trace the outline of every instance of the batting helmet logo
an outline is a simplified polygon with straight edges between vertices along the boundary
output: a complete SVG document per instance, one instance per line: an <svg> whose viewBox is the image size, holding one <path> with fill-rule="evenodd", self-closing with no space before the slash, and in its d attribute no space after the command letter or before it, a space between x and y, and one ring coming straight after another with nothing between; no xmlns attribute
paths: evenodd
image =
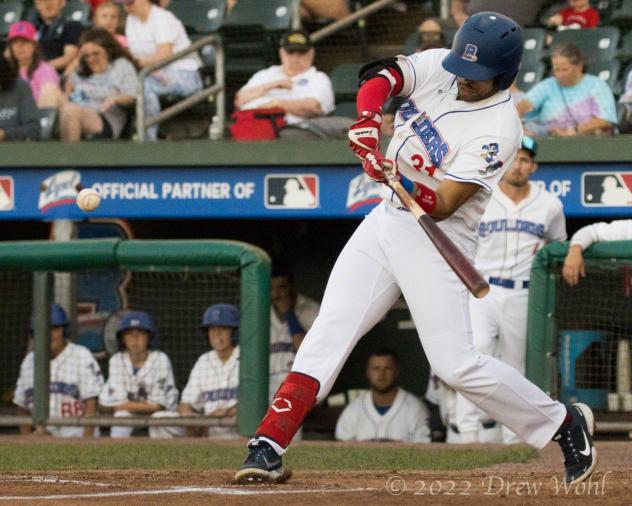
<svg viewBox="0 0 632 506"><path fill-rule="evenodd" d="M468 43L465 48L464 52L462 56L463 59L474 63L478 60L477 54L478 48L476 45Z"/></svg>
<svg viewBox="0 0 632 506"><path fill-rule="evenodd" d="M290 400L283 398L275 398L272 404L271 403L271 408L277 413L281 413L290 411L292 409L292 405ZM279 407L275 406L275 405L277 401L282 401L284 402L286 407Z"/></svg>

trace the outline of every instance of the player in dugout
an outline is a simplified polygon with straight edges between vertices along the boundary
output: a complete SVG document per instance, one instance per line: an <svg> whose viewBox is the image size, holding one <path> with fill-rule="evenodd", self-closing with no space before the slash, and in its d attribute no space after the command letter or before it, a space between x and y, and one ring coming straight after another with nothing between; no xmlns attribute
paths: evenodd
<svg viewBox="0 0 632 506"><path fill-rule="evenodd" d="M382 186L382 202L363 220L341 252L330 276L318 316L299 349L293 366L248 445L249 452L234 480L239 483L286 481L292 473L283 468L282 457L310 409L327 395L356 342L382 318L402 293L406 300L432 370L446 383L532 446L542 448L554 439L564 454L565 482L574 484L589 478L597 462L597 453L592 443L595 419L589 406L579 403L566 406L550 397L509 365L474 350L466 289L414 217L387 184ZM472 260L476 249L478 225L491 193L515 158L524 132L508 89L519 71L523 45L522 28L511 19L493 12L482 12L469 17L456 33L451 50L433 49L411 55L374 61L361 69L357 102L358 120L350 129L349 140L367 175L376 182L386 182L384 166L392 166L419 206L437 221L440 228ZM391 95L407 97L397 114L394 135L387 149L388 163L380 151L382 106Z"/></svg>

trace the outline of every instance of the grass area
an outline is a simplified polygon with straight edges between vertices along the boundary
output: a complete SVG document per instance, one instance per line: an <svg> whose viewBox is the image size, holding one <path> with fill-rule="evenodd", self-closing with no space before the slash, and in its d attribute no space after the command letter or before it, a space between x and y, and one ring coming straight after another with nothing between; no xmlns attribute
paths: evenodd
<svg viewBox="0 0 632 506"><path fill-rule="evenodd" d="M74 443L0 443L0 471L32 471L118 469L159 469L182 470L237 469L245 456L245 447L213 444L178 444L152 443L135 444L129 442L125 443L94 444ZM360 447L328 445L299 445L288 452L285 461L291 468L305 470L453 470L477 468L508 462L525 462L537 456L537 451L524 446L486 449L436 448Z"/></svg>

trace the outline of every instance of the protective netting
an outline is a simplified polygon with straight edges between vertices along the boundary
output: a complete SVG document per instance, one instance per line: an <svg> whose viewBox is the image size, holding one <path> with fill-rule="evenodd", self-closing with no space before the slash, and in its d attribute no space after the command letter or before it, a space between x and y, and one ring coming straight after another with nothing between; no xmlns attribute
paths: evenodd
<svg viewBox="0 0 632 506"><path fill-rule="evenodd" d="M11 406L11 396L18 376L20 364L28 346L29 319L31 314L32 294L32 274L28 272L14 272L0 271L0 333L2 337L0 341L0 392L2 409Z"/></svg>
<svg viewBox="0 0 632 506"><path fill-rule="evenodd" d="M559 393L562 400L570 402L583 401L598 409L615 412L632 410L630 375L630 341L632 337L632 266L623 262L607 261L587 261L586 275L576 287L570 287L558 276L555 320L557 328L557 360L559 376Z"/></svg>

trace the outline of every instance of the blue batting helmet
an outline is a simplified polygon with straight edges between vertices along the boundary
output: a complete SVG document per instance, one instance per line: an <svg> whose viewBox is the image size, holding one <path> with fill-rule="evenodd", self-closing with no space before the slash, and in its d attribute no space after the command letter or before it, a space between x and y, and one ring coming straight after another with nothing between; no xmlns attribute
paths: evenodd
<svg viewBox="0 0 632 506"><path fill-rule="evenodd" d="M50 318L49 325L53 327L56 326L60 326L67 327L70 323L66 312L60 305L53 303L50 307Z"/></svg>
<svg viewBox="0 0 632 506"><path fill-rule="evenodd" d="M522 55L523 45L522 33L519 25L509 17L493 12L480 12L468 18L456 33L450 53L442 60L442 66L449 72L464 79L476 81L498 78L500 89L508 89L514 80L518 72Z"/></svg>
<svg viewBox="0 0 632 506"><path fill-rule="evenodd" d="M116 335L122 347L122 336L125 331L132 329L139 329L147 331L150 336L149 348L155 348L158 344L158 337L156 327L152 319L149 314L143 311L129 311L124 314L120 320Z"/></svg>
<svg viewBox="0 0 632 506"><path fill-rule="evenodd" d="M206 328L212 326L224 326L228 327L239 328L240 324L240 312L238 308L233 305L223 303L213 305L207 308L203 316L202 327Z"/></svg>

